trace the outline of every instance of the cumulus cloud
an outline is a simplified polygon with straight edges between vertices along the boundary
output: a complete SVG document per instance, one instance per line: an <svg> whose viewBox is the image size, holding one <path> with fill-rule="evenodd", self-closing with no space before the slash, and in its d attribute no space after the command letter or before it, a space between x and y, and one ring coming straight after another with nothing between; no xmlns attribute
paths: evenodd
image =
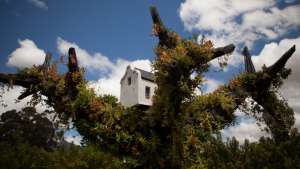
<svg viewBox="0 0 300 169"><path fill-rule="evenodd" d="M13 66L19 68L31 67L34 65L39 65L43 63L44 59L46 54L45 54L44 50L38 48L35 43L31 40L27 39L23 40L19 40L18 42L20 45L20 47L18 48L9 55L9 58L7 64L9 66Z"/></svg>
<svg viewBox="0 0 300 169"><path fill-rule="evenodd" d="M7 105L4 107L5 106L0 106L0 114L10 110L15 109L18 111L19 111L23 108L29 105L30 104L28 104L31 99L31 96L29 96L25 98L22 100L17 100L17 98L24 90L24 88L17 86L12 86L14 87L9 89L6 87L4 87L3 91L2 91L0 100L1 100L4 105ZM40 103L35 107L37 110L37 112L43 112L44 110L49 109L44 103Z"/></svg>
<svg viewBox="0 0 300 169"><path fill-rule="evenodd" d="M259 133L260 129L256 124L257 123L251 122L244 122L237 125L229 128L225 131L222 131L223 136L228 137L233 137L233 136L241 143L243 143L245 139L247 139L251 142L258 141L260 137L264 136L265 134L264 132L260 132Z"/></svg>
<svg viewBox="0 0 300 169"><path fill-rule="evenodd" d="M276 0L246 0L242 1L238 0L212 0L208 3L204 0L187 0L181 4L179 11L180 18L183 22L186 29L190 31L195 30L205 31L209 33L205 36L209 39L218 47L233 43L237 45L244 44L251 47L255 41L263 38L266 39L274 39L282 36L292 29L299 27L300 23L299 19L300 15L299 11L300 9L300 5L295 5L280 9L276 6ZM234 53L233 56L236 57L229 60L229 65L237 65L242 61L239 53Z"/></svg>
<svg viewBox="0 0 300 169"><path fill-rule="evenodd" d="M147 71L151 71L151 62L148 60L142 60L130 61L118 58L116 62L112 62L109 58L105 56L100 53L91 54L86 50L79 47L76 43L70 42L59 37L57 40L57 47L60 53L67 54L69 48L74 47L76 51L77 57L81 66L88 70L93 71L99 71L102 73L102 77L97 80L93 80L89 82L89 87L94 88L97 94L110 94L116 96L118 99L120 96L120 81L125 72L127 66L130 65Z"/></svg>
<svg viewBox="0 0 300 169"><path fill-rule="evenodd" d="M263 136L268 137L270 136L270 134L263 130L266 125L262 122L259 123L260 125L257 124L255 118L247 115L245 113L238 109L236 109L234 113L236 117L236 124L232 126L230 126L220 131L225 142L227 138L230 138L234 136L240 143L243 143L245 139L247 139L251 142L254 142L259 140L259 138ZM225 82L214 79L208 77L204 83L204 94L210 93L217 89L220 85L225 84L223 83ZM245 101L247 102L250 107L251 105L251 100L253 99L247 98ZM198 92L195 94L199 94Z"/></svg>
<svg viewBox="0 0 300 169"><path fill-rule="evenodd" d="M295 125L300 131L300 101L299 103L300 97L300 88L299 90L300 82L300 77L299 79L300 69L299 65L300 61L300 50L298 49L296 51L291 58L290 58L285 67L287 68L291 68L292 69L292 73L287 80L284 81L284 85L282 86L280 92L281 90L282 95L287 99L289 104L294 110L296 115L295 114L296 120ZM262 65L265 64L266 66L270 66L271 65L281 57L283 53L285 53L291 46L295 44L298 48L300 46L300 37L299 37L295 39L284 39L279 42L280 43L273 42L265 45L259 55L251 57L253 58L253 60L254 64L257 70L261 70Z"/></svg>
<svg viewBox="0 0 300 169"><path fill-rule="evenodd" d="M104 73L100 79L89 82L89 86L95 89L98 94L111 94L119 98L120 90L120 80L124 74L127 66L129 65L143 69L147 71L152 71L150 60L141 60L131 61L120 59L120 58L113 62L107 57L99 53L91 54L84 49L80 48L76 43L70 42L61 38L57 38L57 48L62 54L66 54L69 47L75 47L80 65L89 70L97 70ZM300 72L300 68L297 67L297 63L300 63L299 56L299 50L297 50L293 57L292 57L286 66L292 68L293 73L289 79L285 83L282 89L282 92L296 112L299 112L295 114L296 122L295 126L299 129L300 125L300 107L298 101L300 98L300 90L295 86L300 86L300 80L297 76ZM253 56L253 60L256 68L260 68L263 64L270 65L276 61L282 54L294 44L300 47L300 37L293 39L285 39L277 43L270 43L265 45L265 46L258 56ZM256 124L254 120L244 119L245 115L236 112L237 116L242 119L238 125L230 127L222 131L222 133L225 137L234 136L239 140L247 138L251 141L255 141L262 136L268 136L268 134L262 131L260 127ZM9 92L5 92L3 97L6 103L10 103L6 109L0 109L0 113L10 109L21 109L30 98L27 98L18 105L14 103L15 100L23 88L15 88ZM10 59L15 57L14 61L20 63L16 54L21 53L24 55L24 53L31 53L33 48L43 52L43 56L45 56L44 52L36 47L36 45L30 40L25 40L23 41L19 41L21 47L16 50L11 54ZM205 83L207 86L205 91L206 93L214 91L222 82L215 79L208 79ZM79 136L65 138L71 142L79 143L81 139ZM19 66L25 64L14 64ZM42 57L41 62L45 59ZM34 63L28 64L33 65Z"/></svg>
<svg viewBox="0 0 300 169"><path fill-rule="evenodd" d="M217 89L220 85L225 84L223 83L225 82L214 79L210 78L206 78L204 84L203 83L204 87L204 93L210 93Z"/></svg>
<svg viewBox="0 0 300 169"><path fill-rule="evenodd" d="M299 104L300 96L300 90L298 86L300 86L300 80L299 78L300 70L299 66L297 66L300 62L300 52L298 49L287 63L286 68L292 68L292 73L289 78L285 80L284 84L280 90L281 93L287 100L290 106L294 109L295 113L295 123L294 127L298 128L300 131L300 102ZM246 137L251 141L256 141L262 136L269 136L269 134L262 130L256 123L254 119L247 119L243 112L237 110L236 112L237 118L241 120L238 125L229 127L229 128L222 130L222 134L226 137L230 137L235 136L238 140L243 141ZM264 64L268 66L272 65L284 53L293 45L300 46L300 37L294 39L286 39L282 40L278 43L273 42L265 45L261 52L257 56L253 56L252 59L257 70L261 70L261 68ZM261 125L264 126L264 124Z"/></svg>
<svg viewBox="0 0 300 169"><path fill-rule="evenodd" d="M80 135L76 135L78 136L70 136L64 137L65 141L66 141L70 143L72 143L76 145L82 145L80 144L82 140L82 136Z"/></svg>
<svg viewBox="0 0 300 169"><path fill-rule="evenodd" d="M80 48L76 43L72 42L70 42L59 37L58 39L57 37L57 45L58 51L62 54L66 55L67 54L70 47L74 47L76 51L77 57L80 65L84 67L86 69L91 71L98 70L102 72L106 73L112 69L114 68L114 64L110 61L108 57L105 56L100 53L91 54L84 49Z"/></svg>
<svg viewBox="0 0 300 169"><path fill-rule="evenodd" d="M64 140L70 143L72 143L76 145L82 145L80 144L81 142L83 137L78 133L76 129L72 129L67 131L66 131L64 135Z"/></svg>
<svg viewBox="0 0 300 169"><path fill-rule="evenodd" d="M296 115L294 116L295 118L295 122L296 120L294 127L298 129L299 132L300 130L300 113L298 112L294 114Z"/></svg>
<svg viewBox="0 0 300 169"><path fill-rule="evenodd" d="M284 39L279 42L280 43L273 42L266 44L262 50L257 56L253 56L252 59L255 66L257 70L261 70L261 69L264 64L268 66L272 65L276 61L289 49L294 45L296 45L296 47L300 46L300 37L293 39ZM300 61L299 54L300 54L300 50L298 48L296 51L287 63L286 67L291 68L292 68L292 70L296 72L300 72L300 69L298 65Z"/></svg>
<svg viewBox="0 0 300 169"><path fill-rule="evenodd" d="M228 66L231 66L237 68L242 62L243 64L243 57L244 57L241 53L236 50L229 56L230 55L214 59L209 62L212 67L215 68L219 68L219 61L226 61L227 65L229 65L223 68L223 71L226 72L231 68L229 67Z"/></svg>
<svg viewBox="0 0 300 169"><path fill-rule="evenodd" d="M253 33L246 33L240 29L242 23L238 23L236 19L238 17L243 13L249 12L255 10L263 9L274 5L274 2L271 0L263 1L257 0L244 2L233 0L213 0L208 3L203 0L187 0L180 5L179 13L180 17L183 22L186 29L190 31L194 30L198 30L202 31L204 30L210 32L205 36L212 41L216 47L223 46L227 45L231 43L238 43L250 41L257 39L257 35ZM229 57L228 64L232 66L237 66L242 62L241 55L237 51L233 51L235 52ZM214 59L211 63L214 67L218 67L218 60ZM199 40L203 38L200 35Z"/></svg>
<svg viewBox="0 0 300 169"><path fill-rule="evenodd" d="M188 31L199 30L207 33L206 38L210 39L216 47L233 43L238 46L242 45L246 45L251 48L256 41L261 39L272 40L284 37L288 32L299 28L300 25L299 14L300 5L291 5L284 8L278 8L276 0L246 0L242 1L238 0L212 0L208 3L204 0L185 0L181 5L179 9L179 15L185 27ZM291 106L296 112L295 117L296 121L295 125L299 130L300 122L300 106L299 102L300 96L300 90L295 86L300 86L300 80L297 76L300 72L300 68L296 66L299 63L299 49L290 60L286 66L292 69L293 73L284 84L281 90L282 94L288 101ZM286 39L282 40L278 43L267 43L258 56L254 56L253 59L255 66L260 68L263 64L270 65L274 63L280 56L294 44L300 47L299 38L294 39ZM251 141L255 141L261 136L268 134L262 132L255 122L255 120L244 120L245 115L237 114L238 118L242 119L238 125L230 127L221 132L225 137L232 136L236 136L240 141L247 137ZM236 66L243 62L243 57L237 49L229 58L228 63L231 66ZM212 66L217 66L217 58L211 62ZM218 85L213 81L208 81L212 87ZM286 0L285 3L290 3L295 2L292 0ZM199 35L198 40L203 39ZM208 91L212 91L213 89L208 88Z"/></svg>
<svg viewBox="0 0 300 169"><path fill-rule="evenodd" d="M271 6L276 3L272 0L267 0L263 1L259 0L248 0L244 1L234 0L212 0L208 3L204 0L187 0L181 4L179 13L182 20L185 26L188 30L197 29L202 30L200 29L225 30L232 30L235 23L237 24L234 20L235 18L243 13L255 10L263 9Z"/></svg>
<svg viewBox="0 0 300 169"><path fill-rule="evenodd" d="M237 109L235 112L236 115L239 120L239 122L238 124L225 129L221 130L221 132L224 137L225 138L234 136L240 143L243 143L245 139L247 139L251 142L253 142L258 141L260 137L264 136L265 137L270 137L270 134L263 130L263 129L265 126L265 124L260 124L260 126L257 124L254 118L247 116L242 112Z"/></svg>
<svg viewBox="0 0 300 169"><path fill-rule="evenodd" d="M291 3L295 2L295 0L285 0L285 3Z"/></svg>
<svg viewBox="0 0 300 169"><path fill-rule="evenodd" d="M47 10L48 8L48 6L44 0L28 0L28 2L37 7L43 9Z"/></svg>
<svg viewBox="0 0 300 169"><path fill-rule="evenodd" d="M222 130L221 129L221 133L224 139L226 142L226 138L230 138L234 136L240 143L243 143L245 139L247 139L251 142L253 142L258 141L260 137L264 136L266 137L270 137L270 134L263 130L266 125L263 122L257 123L255 118L247 115L243 112L238 109L236 109L234 113L236 117L236 124L233 126L229 126L229 127ZM217 89L220 85L224 84L224 82L214 79L208 78L204 83L204 93L208 93L212 92ZM245 100L248 104L250 106L252 105L250 104L252 99L249 98Z"/></svg>
<svg viewBox="0 0 300 169"><path fill-rule="evenodd" d="M249 29L249 31L258 33L263 35L270 39L274 39L286 33L289 28L298 28L296 27L300 25L299 15L300 5L295 5L297 6L290 6L283 9L278 9L277 7L273 7L269 9L269 11L258 10L247 13L243 15L243 20L242 29L245 30ZM263 19L260 18L265 18Z"/></svg>
<svg viewBox="0 0 300 169"><path fill-rule="evenodd" d="M67 54L69 48L73 46L76 50L77 55L80 66L84 67L87 70L93 71L97 71L101 72L101 77L97 80L93 80L89 82L89 87L94 88L97 94L110 94L116 96L118 99L120 96L120 81L125 72L126 68L128 65L148 71L152 71L151 64L150 60L140 60L130 61L118 58L116 62L112 62L109 58L105 56L100 53L91 54L87 51L79 47L76 43L70 42L61 38L57 38L57 45L58 51L62 54ZM27 40L19 41L20 47L10 54L9 59L6 65L15 66L19 68L30 67L35 64L36 65L42 64L44 60L45 55L44 51L38 48L32 40L26 39ZM7 106L7 107L0 106L0 112L4 112L8 110L15 109L20 110L27 105L31 98L32 97L28 97L17 103L16 102L17 97L19 96L24 89L21 87L15 86L14 88L7 91L5 90L2 94L2 99ZM37 108L43 111L46 107L40 104Z"/></svg>
<svg viewBox="0 0 300 169"><path fill-rule="evenodd" d="M125 73L126 68L129 64L132 68L136 67L150 72L152 70L151 67L151 62L148 60L143 60L127 61L122 59L118 59L116 63L112 69L110 74L95 81L90 81L89 84L90 87L94 88L97 94L110 94L115 96L120 99L120 81L123 76Z"/></svg>

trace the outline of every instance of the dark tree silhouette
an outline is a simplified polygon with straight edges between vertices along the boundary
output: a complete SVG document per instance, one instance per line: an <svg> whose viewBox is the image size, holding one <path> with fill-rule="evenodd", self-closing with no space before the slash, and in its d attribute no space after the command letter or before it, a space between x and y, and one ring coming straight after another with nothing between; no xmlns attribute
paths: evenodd
<svg viewBox="0 0 300 169"><path fill-rule="evenodd" d="M55 127L53 123L44 115L46 114L37 113L35 107L24 107L21 111L17 112L16 110L12 110L5 112L1 114L0 129L0 141L4 141L13 145L21 142L31 144L29 145L41 147L47 149L49 149L54 146L56 142L54 137L55 135Z"/></svg>

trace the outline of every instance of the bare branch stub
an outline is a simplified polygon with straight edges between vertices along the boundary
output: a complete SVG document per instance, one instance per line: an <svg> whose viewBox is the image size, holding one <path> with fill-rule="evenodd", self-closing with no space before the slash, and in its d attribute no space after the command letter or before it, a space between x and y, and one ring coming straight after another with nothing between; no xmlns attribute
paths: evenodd
<svg viewBox="0 0 300 169"><path fill-rule="evenodd" d="M18 100L21 100L27 97L28 96L32 95L32 94L36 93L36 91L29 88L28 87L25 91L25 92L22 93L18 98Z"/></svg>
<svg viewBox="0 0 300 169"><path fill-rule="evenodd" d="M255 73L256 71L254 65L252 61L251 56L247 47L244 47L243 51L245 66L245 71L248 73Z"/></svg>
<svg viewBox="0 0 300 169"><path fill-rule="evenodd" d="M291 56L292 56L296 49L296 47L294 44L290 49L281 56L280 59L279 59L271 66L267 68L267 70L271 77L276 75L279 71L283 69L286 63Z"/></svg>
<svg viewBox="0 0 300 169"><path fill-rule="evenodd" d="M75 48L69 48L68 55L69 53L69 62L68 64L69 72L78 72L79 70L77 58L75 50Z"/></svg>
<svg viewBox="0 0 300 169"><path fill-rule="evenodd" d="M223 55L232 53L234 51L235 47L233 44L229 44L229 45L222 47L212 49L214 50L212 51L213 55L212 59L216 59L215 58L223 56Z"/></svg>

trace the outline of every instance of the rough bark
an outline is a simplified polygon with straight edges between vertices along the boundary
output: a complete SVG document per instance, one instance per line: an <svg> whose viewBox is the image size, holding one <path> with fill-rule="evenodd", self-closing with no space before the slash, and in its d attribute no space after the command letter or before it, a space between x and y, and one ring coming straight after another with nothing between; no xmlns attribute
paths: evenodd
<svg viewBox="0 0 300 169"><path fill-rule="evenodd" d="M11 84L19 86L26 88L27 88L34 84L38 84L39 82L39 80L35 78L24 78L20 77L16 74L2 73L0 73L0 82L7 84L13 83Z"/></svg>
<svg viewBox="0 0 300 169"><path fill-rule="evenodd" d="M232 44L222 47L216 48L215 47L212 51L213 55L212 59L213 59L223 56L223 55L232 53L234 50L235 48L236 47Z"/></svg>
<svg viewBox="0 0 300 169"><path fill-rule="evenodd" d="M276 75L279 71L283 69L286 63L291 56L292 56L296 49L296 47L294 44L290 49L281 56L280 59L277 60L272 66L268 67L267 72L268 70L269 75L272 77Z"/></svg>
<svg viewBox="0 0 300 169"><path fill-rule="evenodd" d="M247 47L246 46L243 50L244 59L245 65L245 71L248 73L254 73L256 72L255 68L251 59L251 56Z"/></svg>

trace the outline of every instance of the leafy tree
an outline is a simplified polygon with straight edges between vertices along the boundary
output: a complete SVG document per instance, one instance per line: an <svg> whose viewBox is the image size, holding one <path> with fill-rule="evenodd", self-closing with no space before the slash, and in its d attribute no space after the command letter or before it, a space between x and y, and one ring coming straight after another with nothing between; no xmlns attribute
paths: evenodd
<svg viewBox="0 0 300 169"><path fill-rule="evenodd" d="M24 107L21 111L17 112L16 110L7 111L1 115L0 132L1 133L0 137L0 141L4 141L9 143L13 145L21 142L25 142L31 145L45 148L49 148L55 144L56 142L54 138L55 136L55 128L53 123L47 118L45 113L37 113L35 107Z"/></svg>
<svg viewBox="0 0 300 169"><path fill-rule="evenodd" d="M118 105L118 100L115 96L111 95L103 95L102 97L103 101L107 103L113 107L117 107Z"/></svg>
<svg viewBox="0 0 300 169"><path fill-rule="evenodd" d="M125 169L128 167L123 162L109 154L99 151L97 147L89 145L83 148L77 146L73 146L68 150L61 148L55 149L52 151L45 151L45 149L34 146L24 143L19 143L15 145L10 144L5 142L0 142L0 169Z"/></svg>

